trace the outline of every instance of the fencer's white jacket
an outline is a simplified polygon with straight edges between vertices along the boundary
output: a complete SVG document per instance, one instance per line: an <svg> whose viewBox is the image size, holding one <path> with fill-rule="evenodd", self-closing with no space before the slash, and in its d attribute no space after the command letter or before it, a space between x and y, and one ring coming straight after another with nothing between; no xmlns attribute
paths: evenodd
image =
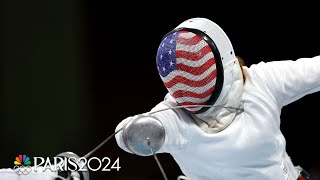
<svg viewBox="0 0 320 180"><path fill-rule="evenodd" d="M169 110L154 114L163 124L166 132L165 143L157 153L170 153L177 163L188 180L297 180L298 175L292 162L286 151L286 141L280 129L280 117L282 108L290 103L295 101L306 95L316 92L320 90L320 55L312 58L302 58L295 61L288 60L269 62L261 62L248 67L244 66L244 70L246 77L242 99L244 111L236 116L234 120L227 128L220 132L213 134L206 133L198 126L190 115L181 109ZM175 103L168 98L154 107L151 111L155 111L161 109L174 106ZM125 151L130 152L123 143L121 131L116 136L117 144ZM116 130L120 129L125 122L129 121L133 117L129 117L118 124Z"/></svg>
<svg viewBox="0 0 320 180"><path fill-rule="evenodd" d="M242 99L242 103L244 111L236 116L232 123L222 131L212 134L207 133L198 126L192 116L181 109L169 110L153 114L163 123L166 133L165 142L162 147L157 153L170 153L189 180L295 180L299 177L286 151L286 141L280 129L281 108L309 94L316 92L320 90L320 56L312 58L302 58L295 61L280 61L261 63L248 67L244 67L246 78ZM33 180L38 179L44 180L48 179L53 180L57 174L50 172L33 172L26 175L18 175L11 169L0 169L0 179L21 180ZM175 106L175 102L168 98L157 105L150 111L154 111L165 108ZM121 131L116 136L117 144L125 151L130 152L123 143ZM116 131L120 129L124 124L133 117L129 117L118 124Z"/></svg>

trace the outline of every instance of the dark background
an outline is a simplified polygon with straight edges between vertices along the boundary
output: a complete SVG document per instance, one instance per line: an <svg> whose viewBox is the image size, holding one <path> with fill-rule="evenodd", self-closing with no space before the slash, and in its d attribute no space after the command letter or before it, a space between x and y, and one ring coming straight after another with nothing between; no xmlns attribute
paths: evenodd
<svg viewBox="0 0 320 180"><path fill-rule="evenodd" d="M298 8L293 8L292 4L282 7L277 4L272 5L263 3L239 6L231 3L226 5L194 4L182 4L175 6L170 2L154 2L154 4L130 4L119 2L71 0L65 1L29 1L3 0L1 40L2 44L0 66L1 75L0 102L0 168L13 167L14 158L21 153L32 157L36 156L51 157L65 151L71 151L81 156L85 154L114 132L116 125L123 119L129 116L148 111L164 98L166 91L159 77L155 64L156 51L162 36L186 19L196 17L206 17L218 23L229 36L233 44L236 54L244 58L247 66L262 61L285 60L294 60L301 57L312 57L320 54L319 15L312 4L296 4ZM281 129L287 140L287 150L294 163L302 166L314 174L320 163L318 140L319 134L319 109L320 94L316 93L305 97L283 108ZM163 179L153 157L140 157L125 152L117 146L114 138L94 154L97 158L108 157L113 161L119 157L121 169L108 172L90 172L91 180L106 179ZM169 179L176 179L182 172L169 154L158 154Z"/></svg>

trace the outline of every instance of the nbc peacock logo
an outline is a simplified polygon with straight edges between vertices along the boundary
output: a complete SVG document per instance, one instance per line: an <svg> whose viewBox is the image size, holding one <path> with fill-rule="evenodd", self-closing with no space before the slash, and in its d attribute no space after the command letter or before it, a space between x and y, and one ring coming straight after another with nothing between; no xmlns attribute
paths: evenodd
<svg viewBox="0 0 320 180"><path fill-rule="evenodd" d="M18 155L15 159L14 164L15 165L14 168L13 168L16 173L20 175L22 174L26 174L25 175L31 172L32 170L31 166L30 168L31 163L30 159L27 155L23 155L22 154Z"/></svg>

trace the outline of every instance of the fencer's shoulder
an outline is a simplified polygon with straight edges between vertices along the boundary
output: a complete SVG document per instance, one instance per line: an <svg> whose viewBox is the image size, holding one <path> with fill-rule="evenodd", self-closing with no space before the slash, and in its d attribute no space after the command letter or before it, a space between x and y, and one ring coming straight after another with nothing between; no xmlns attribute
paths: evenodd
<svg viewBox="0 0 320 180"><path fill-rule="evenodd" d="M248 67L249 66L243 66L243 68L246 78L246 82L251 83L256 82L254 81L260 82L264 80L265 78L265 72L267 69L267 63L262 61L256 64L252 64L252 65Z"/></svg>
<svg viewBox="0 0 320 180"><path fill-rule="evenodd" d="M268 66L266 62L259 62L259 63L251 65L250 67L243 67L246 79L245 82L244 87L249 87L245 89L251 88L250 89L255 91L259 94L263 94L264 97L270 95L269 88L269 81L271 80L269 76L268 77L269 72L267 72L268 70Z"/></svg>
<svg viewBox="0 0 320 180"><path fill-rule="evenodd" d="M275 61L271 62L267 62L261 61L261 62L254 64L248 67L246 66L243 68L245 72L246 78L247 79L250 81L256 81L261 83L266 81L270 80L270 78L269 74L273 72L272 70L276 67L282 65L278 63L280 62Z"/></svg>
<svg viewBox="0 0 320 180"><path fill-rule="evenodd" d="M249 67L245 66L246 73L248 73L252 76L256 76L261 74L263 72L267 70L268 63L263 61L259 62L260 63L250 65Z"/></svg>
<svg viewBox="0 0 320 180"><path fill-rule="evenodd" d="M263 104L263 107L267 107L270 111L270 113L275 112L277 112L276 105L277 104L274 98L274 95L272 89L271 91L270 82L268 82L273 80L268 75L269 73L267 67L267 63L265 62L259 62L261 63L254 64L249 67L243 67L244 72L246 77L244 85L244 94L248 95L246 96L245 97L252 102L257 103Z"/></svg>

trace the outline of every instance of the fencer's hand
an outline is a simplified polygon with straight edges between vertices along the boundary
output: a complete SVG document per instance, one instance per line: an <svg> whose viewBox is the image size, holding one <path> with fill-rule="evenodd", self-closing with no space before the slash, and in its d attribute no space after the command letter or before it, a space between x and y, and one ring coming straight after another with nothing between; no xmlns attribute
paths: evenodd
<svg viewBox="0 0 320 180"><path fill-rule="evenodd" d="M130 152L137 155L144 156L149 156L158 151L162 146L165 140L165 130L162 123L156 117L148 115L137 115L132 118L128 120L122 127L121 140L122 138L123 143Z"/></svg>

